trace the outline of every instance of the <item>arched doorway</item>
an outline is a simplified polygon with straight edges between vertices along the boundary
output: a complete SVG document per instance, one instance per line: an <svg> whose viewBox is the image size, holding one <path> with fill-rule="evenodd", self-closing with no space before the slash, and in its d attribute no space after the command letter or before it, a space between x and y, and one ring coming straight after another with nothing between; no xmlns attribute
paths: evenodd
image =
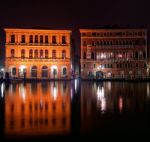
<svg viewBox="0 0 150 142"><path fill-rule="evenodd" d="M19 77L25 77L26 75L26 66L25 65L21 65L20 67L19 65Z"/></svg>
<svg viewBox="0 0 150 142"><path fill-rule="evenodd" d="M99 79L100 79L104 77L104 73L101 71L97 71L96 74L96 78Z"/></svg>
<svg viewBox="0 0 150 142"><path fill-rule="evenodd" d="M67 66L66 68L65 66L61 68L61 75L62 77L66 77L67 75Z"/></svg>
<svg viewBox="0 0 150 142"><path fill-rule="evenodd" d="M58 72L58 67L55 65L54 64L51 68L51 77L53 78L57 78Z"/></svg>
<svg viewBox="0 0 150 142"><path fill-rule="evenodd" d="M47 66L43 66L42 69L42 77L47 78L48 76L48 67Z"/></svg>
<svg viewBox="0 0 150 142"><path fill-rule="evenodd" d="M37 67L36 66L32 66L31 71L31 77L35 77L33 78L37 77Z"/></svg>

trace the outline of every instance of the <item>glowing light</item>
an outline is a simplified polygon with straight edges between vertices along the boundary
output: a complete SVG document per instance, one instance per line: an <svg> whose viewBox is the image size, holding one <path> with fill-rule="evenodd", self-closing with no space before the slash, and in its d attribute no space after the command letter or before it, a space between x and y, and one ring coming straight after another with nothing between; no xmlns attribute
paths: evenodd
<svg viewBox="0 0 150 142"><path fill-rule="evenodd" d="M1 71L4 72L4 68L1 68Z"/></svg>
<svg viewBox="0 0 150 142"><path fill-rule="evenodd" d="M123 106L123 98L121 97L119 97L119 111L122 112Z"/></svg>
<svg viewBox="0 0 150 142"><path fill-rule="evenodd" d="M75 79L75 92L77 92L77 79Z"/></svg>
<svg viewBox="0 0 150 142"><path fill-rule="evenodd" d="M3 82L1 85L1 98L5 97L4 96L5 84Z"/></svg>
<svg viewBox="0 0 150 142"><path fill-rule="evenodd" d="M19 87L19 94L24 102L25 102L26 96L26 91L24 86L23 85L22 83Z"/></svg>
<svg viewBox="0 0 150 142"><path fill-rule="evenodd" d="M25 65L21 65L19 68L21 73L23 73L24 69L26 69L26 66Z"/></svg>

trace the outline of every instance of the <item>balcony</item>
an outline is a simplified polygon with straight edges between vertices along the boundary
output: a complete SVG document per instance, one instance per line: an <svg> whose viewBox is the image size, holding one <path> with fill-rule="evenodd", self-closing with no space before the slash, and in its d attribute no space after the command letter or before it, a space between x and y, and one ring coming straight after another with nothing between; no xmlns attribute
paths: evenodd
<svg viewBox="0 0 150 142"><path fill-rule="evenodd" d="M6 62L70 62L70 58L63 58L65 59L61 58L54 58L56 59L52 58L31 58L33 59L29 58L14 58L8 57L7 59L6 57Z"/></svg>

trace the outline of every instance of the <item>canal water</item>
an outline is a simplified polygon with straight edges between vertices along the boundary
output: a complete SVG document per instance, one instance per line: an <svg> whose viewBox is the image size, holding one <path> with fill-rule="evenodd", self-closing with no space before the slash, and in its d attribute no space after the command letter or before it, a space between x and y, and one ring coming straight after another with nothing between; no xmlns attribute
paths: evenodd
<svg viewBox="0 0 150 142"><path fill-rule="evenodd" d="M12 83L8 84L2 83L0 86L0 132L2 141L11 140L17 140L21 141L26 140L51 140L72 140L72 137L76 139L85 138L93 138L97 137L102 138L117 138L120 136L127 138L127 136L131 136L134 138L146 138L150 133L150 82L108 82L110 81L103 82L81 81L76 79L71 81L60 81L23 83Z"/></svg>

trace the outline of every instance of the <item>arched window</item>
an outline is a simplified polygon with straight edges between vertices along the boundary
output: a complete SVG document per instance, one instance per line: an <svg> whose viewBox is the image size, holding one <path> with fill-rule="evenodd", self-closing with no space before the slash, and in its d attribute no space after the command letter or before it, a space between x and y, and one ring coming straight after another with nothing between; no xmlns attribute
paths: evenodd
<svg viewBox="0 0 150 142"><path fill-rule="evenodd" d="M16 68L14 66L12 69L12 74L15 75L16 75Z"/></svg>
<svg viewBox="0 0 150 142"><path fill-rule="evenodd" d="M38 35L35 35L35 43L38 43Z"/></svg>
<svg viewBox="0 0 150 142"><path fill-rule="evenodd" d="M25 43L25 35L21 35L21 43Z"/></svg>
<svg viewBox="0 0 150 142"><path fill-rule="evenodd" d="M37 77L37 67L36 66L32 66L31 71L31 77Z"/></svg>
<svg viewBox="0 0 150 142"><path fill-rule="evenodd" d="M62 50L62 57L63 59L66 58L66 51L64 50Z"/></svg>
<svg viewBox="0 0 150 142"><path fill-rule="evenodd" d="M40 43L43 43L43 37L44 36L40 35Z"/></svg>
<svg viewBox="0 0 150 142"><path fill-rule="evenodd" d="M35 50L34 53L34 58L38 58L38 50Z"/></svg>
<svg viewBox="0 0 150 142"><path fill-rule="evenodd" d="M67 69L68 68L64 67L62 72L64 76L65 75L67 74Z"/></svg>
<svg viewBox="0 0 150 142"><path fill-rule="evenodd" d="M91 59L94 59L94 52L91 52Z"/></svg>
<svg viewBox="0 0 150 142"><path fill-rule="evenodd" d="M40 58L43 58L43 50L40 50Z"/></svg>
<svg viewBox="0 0 150 142"><path fill-rule="evenodd" d="M48 58L48 50L45 50L45 58Z"/></svg>
<svg viewBox="0 0 150 142"><path fill-rule="evenodd" d="M52 58L56 58L56 50L52 50Z"/></svg>
<svg viewBox="0 0 150 142"><path fill-rule="evenodd" d="M83 59L86 59L86 52L84 52L83 55Z"/></svg>
<svg viewBox="0 0 150 142"><path fill-rule="evenodd" d="M21 58L25 58L25 50L23 49L21 49Z"/></svg>
<svg viewBox="0 0 150 142"><path fill-rule="evenodd" d="M29 51L29 58L33 58L33 50L31 48Z"/></svg>
<svg viewBox="0 0 150 142"><path fill-rule="evenodd" d="M15 56L15 50L13 49L11 49L11 58L14 58Z"/></svg>
<svg viewBox="0 0 150 142"><path fill-rule="evenodd" d="M56 36L52 36L52 43L55 44L56 44Z"/></svg>
<svg viewBox="0 0 150 142"><path fill-rule="evenodd" d="M33 35L30 35L29 38L29 43L33 43Z"/></svg>
<svg viewBox="0 0 150 142"><path fill-rule="evenodd" d="M45 38L45 42L47 45L48 41L48 35L46 35Z"/></svg>
<svg viewBox="0 0 150 142"><path fill-rule="evenodd" d="M62 36L62 44L66 44L66 36Z"/></svg>
<svg viewBox="0 0 150 142"><path fill-rule="evenodd" d="M43 66L42 69L42 77L48 77L48 67L47 66Z"/></svg>

